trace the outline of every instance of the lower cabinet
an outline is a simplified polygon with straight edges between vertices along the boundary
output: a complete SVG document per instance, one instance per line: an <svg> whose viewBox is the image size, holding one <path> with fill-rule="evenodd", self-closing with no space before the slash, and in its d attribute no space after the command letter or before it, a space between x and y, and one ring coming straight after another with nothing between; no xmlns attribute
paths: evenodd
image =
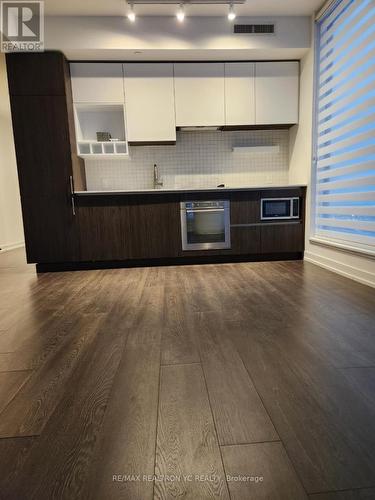
<svg viewBox="0 0 375 500"><path fill-rule="evenodd" d="M304 228L302 223L287 223L273 224L272 223L261 226L261 253L267 254L274 253L291 253L302 252L304 249Z"/></svg>
<svg viewBox="0 0 375 500"><path fill-rule="evenodd" d="M283 222L261 222L259 211L259 192L236 194L231 201L231 248L218 250L182 251L181 240L180 205L181 194L124 195L81 196L76 196L76 218L77 230L79 253L79 260L83 262L98 261L115 261L145 259L157 259L183 257L230 255L249 255L260 256L264 254L294 254L304 252L304 222L287 221ZM60 253L64 248L64 242L56 238ZM57 248L52 252L58 252Z"/></svg>
<svg viewBox="0 0 375 500"><path fill-rule="evenodd" d="M179 204L172 202L156 202L152 203L137 204L129 207L130 217L130 234L132 235L131 250L131 258L138 259L178 257L181 245L180 226L180 217Z"/></svg>
<svg viewBox="0 0 375 500"><path fill-rule="evenodd" d="M129 207L121 205L112 205L102 206L78 206L76 210L79 224L80 248L80 261L87 261L124 260L131 258L131 244L132 238L130 234L131 230L129 212Z"/></svg>
<svg viewBox="0 0 375 500"><path fill-rule="evenodd" d="M259 254L261 246L261 233L259 227L251 226L240 226L238 227L231 227L231 247L232 253L236 255L247 254Z"/></svg>
<svg viewBox="0 0 375 500"><path fill-rule="evenodd" d="M120 260L176 257L179 255L181 238L180 234L179 211L177 203L169 202L136 202L132 201L120 203L110 200L78 200L77 215L79 223L80 245L80 261L107 261Z"/></svg>
<svg viewBox="0 0 375 500"><path fill-rule="evenodd" d="M51 263L75 261L79 259L79 247L77 222L72 212L72 208L68 195L53 195L55 196L22 197L22 207L27 259L27 263Z"/></svg>

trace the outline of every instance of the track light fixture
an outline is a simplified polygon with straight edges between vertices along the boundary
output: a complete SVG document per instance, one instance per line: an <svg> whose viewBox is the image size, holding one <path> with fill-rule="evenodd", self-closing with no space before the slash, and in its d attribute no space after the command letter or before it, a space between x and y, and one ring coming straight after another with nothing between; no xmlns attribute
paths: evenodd
<svg viewBox="0 0 375 500"><path fill-rule="evenodd" d="M131 3L130 2L129 7L128 13L127 15L128 19L132 22L134 22L136 18L136 13L135 15L133 4Z"/></svg>
<svg viewBox="0 0 375 500"><path fill-rule="evenodd" d="M177 12L176 16L179 22L183 22L185 17L185 14L184 5L185 4L181 3Z"/></svg>
<svg viewBox="0 0 375 500"><path fill-rule="evenodd" d="M133 23L136 19L136 14L134 10L134 6L141 5L178 5L178 8L176 12L176 18L181 24L185 18L185 4L194 5L226 5L228 8L228 12L227 17L229 21L233 21L236 17L235 8L235 4L244 4L247 0L125 0L128 5L127 18Z"/></svg>

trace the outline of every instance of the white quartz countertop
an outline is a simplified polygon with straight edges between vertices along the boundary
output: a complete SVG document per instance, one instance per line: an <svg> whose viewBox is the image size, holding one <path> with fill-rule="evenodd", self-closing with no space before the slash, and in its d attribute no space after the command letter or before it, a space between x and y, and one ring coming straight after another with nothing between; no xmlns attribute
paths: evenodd
<svg viewBox="0 0 375 500"><path fill-rule="evenodd" d="M147 189L119 190L95 191L75 191L75 196L83 196L104 195L104 196L136 194L153 194L176 193L212 192L229 191L238 191L261 190L276 190L306 187L306 184L287 184L283 185L270 185L234 186L217 187L187 188L169 188Z"/></svg>

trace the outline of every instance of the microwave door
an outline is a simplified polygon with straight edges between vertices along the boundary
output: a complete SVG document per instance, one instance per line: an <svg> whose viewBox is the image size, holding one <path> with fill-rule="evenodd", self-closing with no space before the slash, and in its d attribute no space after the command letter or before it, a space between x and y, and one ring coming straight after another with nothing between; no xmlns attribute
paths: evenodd
<svg viewBox="0 0 375 500"><path fill-rule="evenodd" d="M261 198L261 219L264 220L291 219L295 218L299 218L299 198Z"/></svg>
<svg viewBox="0 0 375 500"><path fill-rule="evenodd" d="M289 218L291 215L290 205L290 200L273 199L275 200L262 200L262 219L268 219Z"/></svg>

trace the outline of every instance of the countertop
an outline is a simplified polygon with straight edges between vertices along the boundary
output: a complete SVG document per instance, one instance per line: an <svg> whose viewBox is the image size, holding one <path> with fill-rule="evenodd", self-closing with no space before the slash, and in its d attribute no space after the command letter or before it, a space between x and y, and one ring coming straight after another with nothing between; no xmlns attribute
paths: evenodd
<svg viewBox="0 0 375 500"><path fill-rule="evenodd" d="M295 185L289 184L291 185L265 185L249 186L233 187L229 186L218 188L220 187L204 188L179 188L169 189L165 188L151 189L127 190L90 191L75 191L75 196L108 196L117 195L140 194L188 193L201 192L239 191L266 190L279 190L306 187L306 184L301 184Z"/></svg>

